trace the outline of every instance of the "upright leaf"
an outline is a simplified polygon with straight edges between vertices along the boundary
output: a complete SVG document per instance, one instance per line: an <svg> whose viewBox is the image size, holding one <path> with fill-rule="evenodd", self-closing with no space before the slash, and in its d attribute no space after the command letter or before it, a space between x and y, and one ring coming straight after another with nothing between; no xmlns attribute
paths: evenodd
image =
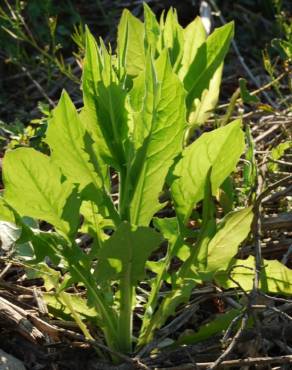
<svg viewBox="0 0 292 370"><path fill-rule="evenodd" d="M170 60L173 67L176 72L179 69L183 53L183 47L184 39L183 30L178 21L177 13L175 9L170 8L166 16L165 22L163 28L163 43L165 47L169 49Z"/></svg>
<svg viewBox="0 0 292 370"><path fill-rule="evenodd" d="M233 257L237 254L240 243L245 240L249 233L253 217L252 206L238 211L229 213L223 220L219 226L215 236L213 237L208 246L208 251L206 271L212 273L213 273L217 270L227 269Z"/></svg>
<svg viewBox="0 0 292 370"><path fill-rule="evenodd" d="M126 91L120 83L114 65L113 56L109 53L101 39L100 42L100 48L98 48L91 34L87 30L87 47L83 77L83 91L85 106L82 112L82 121L92 136L95 142L99 156L105 160L107 164L111 165L117 169L121 169L125 162L125 146L128 139L128 121L126 105ZM95 55L96 60L94 64L92 61ZM96 68L97 72L90 69Z"/></svg>
<svg viewBox="0 0 292 370"><path fill-rule="evenodd" d="M167 173L174 159L181 150L184 130L185 126L185 117L184 92L182 84L172 70L169 60L167 52L164 52L160 57L154 67L150 57L148 58L145 75L139 78L138 83L133 88L133 95L144 97L139 107L139 98L133 104L133 115L135 124L134 131L134 142L141 146L137 148L135 159L131 169L131 178L132 184L134 190L130 205L130 218L132 223L138 225L148 225L155 212L161 208L158 199L159 194L163 187Z"/></svg>
<svg viewBox="0 0 292 370"><path fill-rule="evenodd" d="M118 28L117 51L118 58L119 62L119 68L123 67L128 75L133 76L137 76L144 68L145 63L144 40L144 26L142 22L137 18L130 13L126 8L123 12Z"/></svg>
<svg viewBox="0 0 292 370"><path fill-rule="evenodd" d="M90 152L91 140L89 135L85 129L79 117L75 107L68 94L64 91L58 104L53 113L53 116L49 123L46 135L46 141L50 147L52 160L61 168L63 174L71 181L79 185L81 191L88 184L93 183L97 188L101 187L103 182L101 169L99 169L96 159L90 156Z"/></svg>
<svg viewBox="0 0 292 370"><path fill-rule="evenodd" d="M195 99L189 115L188 118L188 122L191 126L189 136L192 135L193 129L205 123L210 116L213 112L216 107L219 97L220 88L223 68L223 64L221 64L215 72L213 76L210 81L208 89L205 89L202 93L200 99Z"/></svg>
<svg viewBox="0 0 292 370"><path fill-rule="evenodd" d="M203 135L183 151L182 157L175 167L173 174L174 180L171 186L171 191L177 213L181 220L186 221L189 217L192 210L196 203L203 199L204 193L204 186L208 172L212 166L211 181L213 195L229 174L233 171L244 149L244 136L240 127L241 123L239 119L228 125Z"/></svg>
<svg viewBox="0 0 292 370"><path fill-rule="evenodd" d="M94 140L93 148L98 157L110 159L111 155L109 149L102 134L98 118L97 111L96 98L98 94L97 88L102 76L101 77L103 67L100 52L98 46L93 36L90 32L88 28L86 28L85 37L86 35L86 48L83 71L82 78L82 85L84 106L80 114L80 118L84 126Z"/></svg>
<svg viewBox="0 0 292 370"><path fill-rule="evenodd" d="M144 11L144 15L145 37L145 46L146 50L149 48L155 53L158 40L159 40L160 33L160 29L159 24L156 19L155 15L150 8L146 3L143 3Z"/></svg>
<svg viewBox="0 0 292 370"><path fill-rule="evenodd" d="M202 44L197 52L193 61L184 79L184 84L185 88L188 93L187 98L187 106L189 112L191 109L193 102L196 98L200 98L204 90L209 88L210 82L215 72L222 63L228 50L234 31L234 24L231 22L215 30L208 38L206 42Z"/></svg>
<svg viewBox="0 0 292 370"><path fill-rule="evenodd" d="M199 47L203 44L207 37L205 29L200 17L196 17L194 21L189 24L183 31L184 42L184 46L182 58L181 67L178 73L181 80L183 80L186 74L198 51Z"/></svg>

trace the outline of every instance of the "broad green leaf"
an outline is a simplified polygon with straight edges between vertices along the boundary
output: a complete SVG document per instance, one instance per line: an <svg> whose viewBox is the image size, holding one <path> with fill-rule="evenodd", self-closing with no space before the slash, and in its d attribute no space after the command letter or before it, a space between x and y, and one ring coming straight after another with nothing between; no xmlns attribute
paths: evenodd
<svg viewBox="0 0 292 370"><path fill-rule="evenodd" d="M120 68L123 67L125 68L127 74L131 76L136 76L144 70L145 62L144 39L144 26L142 22L137 18L130 13L126 8L123 12L118 28L117 52Z"/></svg>
<svg viewBox="0 0 292 370"><path fill-rule="evenodd" d="M20 148L6 153L3 163L4 182L5 186L4 199L22 216L28 216L46 221L51 224L64 233L67 234L76 230L79 220L79 202L74 194L73 185L67 181L62 181L62 174L56 165L54 165L49 157L30 148Z"/></svg>
<svg viewBox="0 0 292 370"><path fill-rule="evenodd" d="M201 342L228 329L229 326L234 318L240 314L240 310L233 309L225 313L216 315L216 317L211 321L201 326L198 331L192 333L182 334L174 345L182 345L193 344Z"/></svg>
<svg viewBox="0 0 292 370"><path fill-rule="evenodd" d="M205 133L198 139L183 151L182 157L175 167L173 174L174 180L171 186L171 191L178 217L185 222L187 221L193 208L204 197L204 187L208 172L212 166L211 182L213 196L226 178L234 169L244 149L244 136L240 127L241 121L237 120L224 127L219 128L209 133Z"/></svg>
<svg viewBox="0 0 292 370"><path fill-rule="evenodd" d="M134 130L134 142L140 146L137 150L135 158L131 170L131 177L132 185L134 190L130 206L130 219L132 224L141 225L148 225L154 214L162 207L158 200L159 194L162 190L168 171L172 164L175 157L181 152L183 136L185 125L185 110L184 99L185 95L182 84L172 70L169 60L167 52L164 52L160 57L154 67L150 58L148 58L145 75L141 78L141 75L136 86L134 83L132 107L135 125ZM144 97L139 106L139 96Z"/></svg>
<svg viewBox="0 0 292 370"><path fill-rule="evenodd" d="M219 225L217 232L208 245L208 251L206 271L212 273L218 270L227 269L233 257L237 254L240 243L246 239L250 231L253 215L252 206L238 211L229 213L222 221Z"/></svg>
<svg viewBox="0 0 292 370"><path fill-rule="evenodd" d="M139 227L133 230L129 224L125 222L123 222L112 236L105 242L103 247L98 254L99 260L97 267L97 273L99 278L103 280L114 280L120 275L125 273L129 274L131 283L134 286L145 277L145 264L151 253L156 249L162 241L161 235L149 227Z"/></svg>
<svg viewBox="0 0 292 370"><path fill-rule="evenodd" d="M188 123L192 126L196 127L204 124L213 112L216 107L219 97L220 88L223 68L223 64L221 64L214 74L210 81L209 88L203 91L200 99L195 99L189 115L188 118Z"/></svg>
<svg viewBox="0 0 292 370"><path fill-rule="evenodd" d="M287 267L277 260L262 260L262 268L260 274L260 289L266 292L291 296L292 292L292 270ZM237 281L245 291L250 291L253 286L255 271L255 261L253 255L244 260L234 260L232 264L228 267L230 272L224 271L218 271L214 276L216 282L221 286L228 289L231 288L238 288L238 285L228 278L231 276L233 280Z"/></svg>
<svg viewBox="0 0 292 370"><path fill-rule="evenodd" d="M184 41L184 46L180 70L179 70L178 74L181 80L183 80L190 66L194 59L199 48L204 42L206 40L207 36L204 26L200 17L196 17L194 21L189 24L183 31Z"/></svg>
<svg viewBox="0 0 292 370"><path fill-rule="evenodd" d="M90 136L84 127L79 117L75 107L67 93L63 91L61 98L57 106L53 112L53 116L49 123L46 135L46 141L50 147L52 160L60 167L62 172L70 182L80 185L78 189L82 190L88 184L93 183L99 189L102 185L102 174L98 166L96 159L90 156L90 150L92 142Z"/></svg>
<svg viewBox="0 0 292 370"><path fill-rule="evenodd" d="M234 26L233 22L231 22L215 30L208 38L206 42L201 45L194 58L184 79L184 84L185 88L188 93L187 98L187 107L188 111L192 110L192 106L195 99L200 98L204 90L209 88L210 82L216 71L222 63L228 50L234 31Z"/></svg>

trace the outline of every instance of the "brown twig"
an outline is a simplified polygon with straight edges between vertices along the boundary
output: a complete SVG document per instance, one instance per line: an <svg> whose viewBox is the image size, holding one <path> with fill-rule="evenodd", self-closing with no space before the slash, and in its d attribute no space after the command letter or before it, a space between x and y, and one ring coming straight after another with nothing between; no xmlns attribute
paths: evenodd
<svg viewBox="0 0 292 370"><path fill-rule="evenodd" d="M242 319L241 325L237 332L234 336L231 342L224 352L218 357L216 361L211 364L206 368L209 370L213 370L217 368L226 358L232 351L234 349L238 342L243 332L247 325L248 319L248 315L249 314L245 313Z"/></svg>
<svg viewBox="0 0 292 370"><path fill-rule="evenodd" d="M227 360L222 362L218 366L218 368L226 368L235 367L248 366L259 365L282 364L288 364L292 363L292 355L285 355L287 356L267 357L249 358L243 359ZM208 362L209 363L196 363L196 365L188 364L180 366L164 368L160 368L159 370L193 370L197 368L200 369L209 369L212 363ZM154 369L157 370L159 369Z"/></svg>
<svg viewBox="0 0 292 370"><path fill-rule="evenodd" d="M234 39L233 41L232 39L231 43L234 50L238 58L240 63L250 78L257 87L258 89L262 89L256 78L250 69L245 62L243 57ZM213 8L218 14L222 24L226 24L227 23L220 10L216 4L214 0L209 0L209 1ZM262 91L263 94L271 106L276 109L277 105L275 104L267 93L266 91Z"/></svg>

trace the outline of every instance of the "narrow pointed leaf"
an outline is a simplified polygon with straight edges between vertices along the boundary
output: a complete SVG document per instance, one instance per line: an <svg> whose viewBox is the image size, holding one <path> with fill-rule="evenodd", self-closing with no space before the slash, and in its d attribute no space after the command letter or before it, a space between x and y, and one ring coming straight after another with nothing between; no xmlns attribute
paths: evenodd
<svg viewBox="0 0 292 370"><path fill-rule="evenodd" d="M102 78L102 61L98 46L93 36L90 32L88 28L86 28L85 37L86 35L86 48L83 71L82 78L82 85L84 106L80 114L80 118L84 126L93 138L94 144L94 151L101 162L101 158L111 158L111 155L102 133L97 113L97 107L96 98L98 94L97 87Z"/></svg>
<svg viewBox="0 0 292 370"><path fill-rule="evenodd" d="M165 46L169 49L170 59L172 65L175 71L179 69L183 53L183 47L184 39L183 30L178 22L177 11L172 8L170 8L166 16L165 23L163 27L163 41Z"/></svg>
<svg viewBox="0 0 292 370"><path fill-rule="evenodd" d="M146 3L143 3L144 10L144 14L145 24L144 22L145 28L145 41L146 45L145 46L147 51L148 46L149 46L154 53L156 50L157 43L159 39L160 33L160 29L159 24L156 19L155 15L150 8Z"/></svg>

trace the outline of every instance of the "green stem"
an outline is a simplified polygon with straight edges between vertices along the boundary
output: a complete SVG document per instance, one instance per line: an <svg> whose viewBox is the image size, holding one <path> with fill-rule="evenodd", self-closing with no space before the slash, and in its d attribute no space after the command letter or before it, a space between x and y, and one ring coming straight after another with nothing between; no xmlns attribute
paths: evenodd
<svg viewBox="0 0 292 370"><path fill-rule="evenodd" d="M130 273L131 269L131 266L127 266L124 268L123 275L120 282L120 313L118 325L119 350L124 353L132 353L132 345L133 313L132 309L133 297L133 287L131 281Z"/></svg>
<svg viewBox="0 0 292 370"><path fill-rule="evenodd" d="M116 318L113 311L105 303L101 294L93 284L85 275L82 271L82 267L75 264L73 266L71 263L70 268L72 270L74 270L75 274L79 276L80 280L84 284L87 289L89 295L95 299L93 303L97 311L100 315L104 323L103 331L105 336L106 341L108 345L111 349L116 349L117 341L117 334L115 325L116 321Z"/></svg>
<svg viewBox="0 0 292 370"><path fill-rule="evenodd" d="M173 256L173 252L181 243L179 236L178 236L171 246L168 249L164 264L163 266L157 275L155 280L152 286L151 292L146 306L145 311L143 318L142 325L138 342L138 346L142 346L148 343L149 339L153 334L149 323L157 306L158 296L161 286L163 282L163 278L170 265Z"/></svg>

